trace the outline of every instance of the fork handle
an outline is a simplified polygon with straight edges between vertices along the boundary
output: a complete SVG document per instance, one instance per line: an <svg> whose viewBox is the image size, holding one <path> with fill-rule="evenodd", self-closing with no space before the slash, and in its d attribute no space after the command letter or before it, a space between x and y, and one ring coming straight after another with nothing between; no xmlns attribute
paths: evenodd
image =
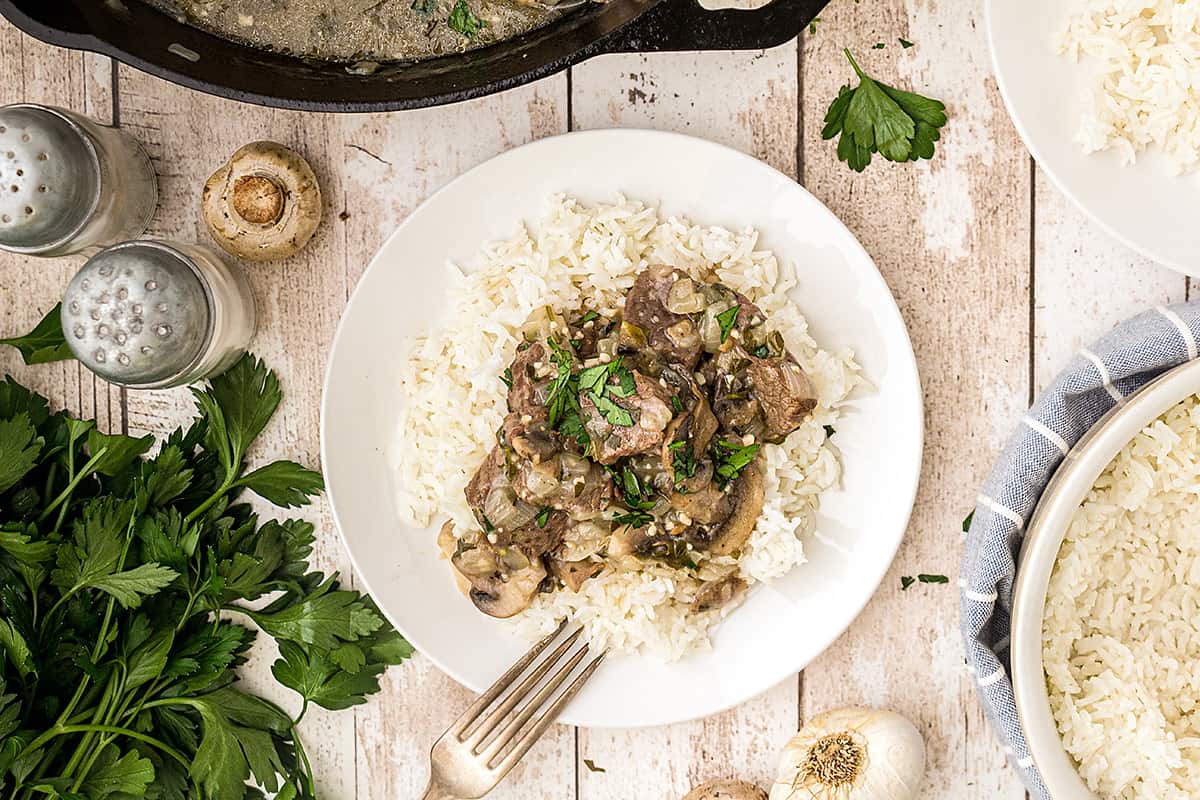
<svg viewBox="0 0 1200 800"><path fill-rule="evenodd" d="M422 797L422 800L461 800L447 791L442 786L431 779Z"/></svg>

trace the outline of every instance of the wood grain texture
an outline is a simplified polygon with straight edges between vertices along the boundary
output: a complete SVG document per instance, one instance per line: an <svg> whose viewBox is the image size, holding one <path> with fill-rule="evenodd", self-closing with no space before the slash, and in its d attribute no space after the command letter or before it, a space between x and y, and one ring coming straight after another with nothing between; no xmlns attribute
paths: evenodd
<svg viewBox="0 0 1200 800"><path fill-rule="evenodd" d="M250 140L271 139L292 147L309 159L322 187L326 218L311 242L298 256L277 264L243 264L257 302L259 328L251 348L278 373L285 397L279 412L258 443L251 458L266 460L287 457L315 466L319 461L319 403L326 358L338 320L352 287L381 243L415 206L439 186L480 161L536 137L565 129L565 77L484 100L403 115L316 115L257 108L196 94L122 67L119 80L123 123L148 145L159 173L162 200L151 235L187 241L209 241L197 208L201 185L229 154ZM302 730L324 793L331 797L385 798L415 796L425 783L428 747L471 697L419 655L412 663L391 671L384 680L384 692L365 707L337 715L311 710ZM574 731L563 727L541 744L498 796L523 797L529 791L556 798L574 784ZM191 397L185 390L129 393L131 429L163 432L191 413ZM315 566L354 579L324 499L302 514L318 526ZM286 703L292 699L271 684L266 670L274 655L265 647L247 669L255 684Z"/></svg>
<svg viewBox="0 0 1200 800"><path fill-rule="evenodd" d="M681 132L717 141L751 154L790 175L796 175L798 115L797 50L795 42L763 52L604 56L573 69L573 128L642 127ZM705 779L737 777L768 786L774 774L780 747L797 729L799 682L793 678L735 709L700 721L661 728L638 730L580 730L579 798L676 799ZM584 758L605 771L591 770Z"/></svg>
<svg viewBox="0 0 1200 800"><path fill-rule="evenodd" d="M112 122L111 67L107 59L53 48L28 37L6 23L0 22L0 104L19 102L40 102L87 114L102 123ZM55 304L59 302L69 280L87 258L83 254L54 259L4 254L0 260L0 279L4 288L0 310L0 337L20 335L30 331ZM72 361L25 367L15 349L0 347L0 374L10 373L31 388L49 397L53 404L96 419L103 430L120 430L123 424L119 391L100 381Z"/></svg>
<svg viewBox="0 0 1200 800"><path fill-rule="evenodd" d="M922 797L949 800L997 800L1025 795L988 728L963 665L955 590L962 520L973 505L977 488L1028 393L1030 182L1029 159L1006 117L990 71L976 3L874 1L869 12L850 2L835 2L821 16L815 35L806 36L802 52L803 120L802 160L805 182L858 236L887 279L909 328L924 383L926 432L922 482L906 539L879 592L848 632L804 673L803 716L845 704L884 706L906 714L924 732L927 744L927 775ZM949 120L932 163L894 165L878 159L858 176L836 160L834 143L819 140L820 121L839 87L853 75L841 51L849 46L865 70L949 103ZM950 585L917 585L902 593L899 578L921 572L951 575ZM916 44L906 51L897 44L900 36Z"/></svg>
<svg viewBox="0 0 1200 800"><path fill-rule="evenodd" d="M1149 261L1110 237L1060 193L1039 169L1036 176L1036 207L1034 237L1034 259L1035 267L1034 374L1036 391L1040 392L1066 364L1073 353L1102 336L1123 320L1154 306L1183 302L1187 293L1187 279L1178 273Z"/></svg>

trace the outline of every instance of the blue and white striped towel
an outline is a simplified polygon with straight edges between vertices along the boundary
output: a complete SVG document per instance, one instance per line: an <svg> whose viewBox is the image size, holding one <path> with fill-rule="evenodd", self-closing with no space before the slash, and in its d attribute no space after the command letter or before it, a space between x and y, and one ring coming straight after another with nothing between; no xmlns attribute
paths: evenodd
<svg viewBox="0 0 1200 800"><path fill-rule="evenodd" d="M1167 369L1196 358L1200 333L1200 303L1155 308L1125 322L1090 347L1079 352L1025 415L988 476L977 503L966 541L960 579L961 622L968 668L973 677L987 715L1029 790L1043 800L1051 800L1031 759L1017 715L1009 672L1009 641L1014 577L1025 526L1044 488L1068 451L1107 411Z"/></svg>

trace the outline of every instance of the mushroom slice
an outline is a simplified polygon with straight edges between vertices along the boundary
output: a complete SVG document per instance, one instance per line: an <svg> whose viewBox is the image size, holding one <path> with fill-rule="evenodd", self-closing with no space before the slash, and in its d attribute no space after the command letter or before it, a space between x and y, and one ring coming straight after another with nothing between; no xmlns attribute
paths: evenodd
<svg viewBox="0 0 1200 800"><path fill-rule="evenodd" d="M747 582L736 576L730 576L726 578L706 583L702 586L691 606L691 611L700 613L720 608L740 598L748 587Z"/></svg>
<svg viewBox="0 0 1200 800"><path fill-rule="evenodd" d="M694 787L682 800L767 800L767 793L756 785L741 780L721 779L706 782Z"/></svg>
<svg viewBox="0 0 1200 800"><path fill-rule="evenodd" d="M504 618L513 616L529 606L547 574L539 559L530 559L514 547L501 552L494 550L483 539L472 543L465 542L451 558L452 565L471 585L468 595L477 608L490 616Z"/></svg>
<svg viewBox="0 0 1200 800"><path fill-rule="evenodd" d="M292 256L304 247L318 227L322 214L322 201L320 187L310 166L300 155L288 148L274 142L258 141L245 145L233 154L228 162L210 176L202 190L202 212L205 223L217 244L234 256L253 261L272 261Z"/></svg>
<svg viewBox="0 0 1200 800"><path fill-rule="evenodd" d="M719 524L707 530L700 529L691 535L693 545L713 556L731 555L740 550L752 534L764 504L764 489L761 471L756 460L745 466L725 493L733 511Z"/></svg>

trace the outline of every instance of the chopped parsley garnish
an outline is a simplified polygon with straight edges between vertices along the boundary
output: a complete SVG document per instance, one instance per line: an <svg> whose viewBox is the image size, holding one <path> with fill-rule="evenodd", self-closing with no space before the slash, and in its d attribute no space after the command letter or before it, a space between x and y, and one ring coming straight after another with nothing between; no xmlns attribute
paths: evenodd
<svg viewBox="0 0 1200 800"><path fill-rule="evenodd" d="M548 507L543 507L534 518L536 526L540 529L544 529L547 523L549 517L552 512L552 509Z"/></svg>
<svg viewBox="0 0 1200 800"><path fill-rule="evenodd" d="M768 358L770 355L770 350L766 344L756 347L752 352L753 355L758 358Z"/></svg>
<svg viewBox="0 0 1200 800"><path fill-rule="evenodd" d="M450 13L447 24L453 30L468 38L472 38L487 26L487 22L480 19L473 13L465 0L457 0Z"/></svg>
<svg viewBox="0 0 1200 800"><path fill-rule="evenodd" d="M903 49L908 49L914 46L914 43L903 38L899 38L898 40Z"/></svg>
<svg viewBox="0 0 1200 800"><path fill-rule="evenodd" d="M624 504L630 509L643 511L651 509L654 504L654 500L648 498L648 492L642 484L636 473L629 466L625 466L619 472L609 467L608 470L617 488L621 493Z"/></svg>
<svg viewBox="0 0 1200 800"><path fill-rule="evenodd" d="M886 46L886 44L882 42L878 42L872 45L872 49L884 49Z"/></svg>
<svg viewBox="0 0 1200 800"><path fill-rule="evenodd" d="M836 429L830 425L824 425L824 430L827 438L832 437L836 433Z"/></svg>
<svg viewBox="0 0 1200 800"><path fill-rule="evenodd" d="M632 427L634 422L630 411L618 405L607 396L592 394L590 396L597 409L611 425L622 427Z"/></svg>
<svg viewBox="0 0 1200 800"><path fill-rule="evenodd" d="M698 465L694 455L694 450L692 442L688 440L681 440L670 444L667 448L673 452L672 462L674 482L677 487L687 479L693 477L697 471Z"/></svg>
<svg viewBox="0 0 1200 800"><path fill-rule="evenodd" d="M591 772L604 773L607 771L603 768L598 766L590 759L587 758L583 759L585 765Z"/></svg>
<svg viewBox="0 0 1200 800"><path fill-rule="evenodd" d="M608 394L618 397L628 397L636 393L636 382L632 373L629 369L620 366L618 362L613 363L618 365L613 369L611 373L619 382L615 385L607 385L606 389Z"/></svg>
<svg viewBox="0 0 1200 800"><path fill-rule="evenodd" d="M672 537L661 539L652 543L649 548L648 555L671 566L678 568L687 567L694 570L697 566L691 556L688 544L682 537Z"/></svg>
<svg viewBox="0 0 1200 800"><path fill-rule="evenodd" d="M511 367L505 369L500 378L501 382L511 389L513 385Z"/></svg>
<svg viewBox="0 0 1200 800"><path fill-rule="evenodd" d="M609 365L599 364L592 367L587 368L581 371L578 376L579 391L584 391L592 393L600 392L609 373Z"/></svg>
<svg viewBox="0 0 1200 800"><path fill-rule="evenodd" d="M585 324L592 321L598 320L600 316L597 312L593 311L589 311L585 313L581 320L581 324Z"/></svg>
<svg viewBox="0 0 1200 800"><path fill-rule="evenodd" d="M924 584L946 584L950 581L947 576L938 574L929 574L921 573L914 578L911 576L901 576L901 590L906 590L916 582Z"/></svg>
<svg viewBox="0 0 1200 800"><path fill-rule="evenodd" d="M673 395L671 398L671 403L673 410L677 413L681 413L684 411L684 407L678 395Z"/></svg>
<svg viewBox="0 0 1200 800"><path fill-rule="evenodd" d="M620 525L627 525L632 528L640 528L645 527L655 520L652 515L643 511L636 510L614 516L613 521Z"/></svg>
<svg viewBox="0 0 1200 800"><path fill-rule="evenodd" d="M962 523L962 529L963 533L967 533L969 530L973 521L974 512L975 513L973 509L964 519Z"/></svg>
<svg viewBox="0 0 1200 800"><path fill-rule="evenodd" d="M572 409L570 405L574 398L574 392L570 391L572 379L571 371L573 360L571 353L561 348L553 338L548 338L547 342L552 352L552 359L558 370L557 374L552 383L545 403L549 408L549 422L551 427L555 427L561 418Z"/></svg>
<svg viewBox="0 0 1200 800"><path fill-rule="evenodd" d="M754 460L761 446L757 443L743 446L736 443L723 440L719 440L715 443L712 454L716 467L716 474L723 483L727 483L736 479L744 468Z"/></svg>
<svg viewBox="0 0 1200 800"><path fill-rule="evenodd" d="M486 515L480 513L480 517L485 533L492 533L494 530L494 525L490 521Z"/></svg>
<svg viewBox="0 0 1200 800"><path fill-rule="evenodd" d="M740 310L740 305L735 305L717 315L716 319L720 328L720 338L721 344L725 342L736 323Z"/></svg>

